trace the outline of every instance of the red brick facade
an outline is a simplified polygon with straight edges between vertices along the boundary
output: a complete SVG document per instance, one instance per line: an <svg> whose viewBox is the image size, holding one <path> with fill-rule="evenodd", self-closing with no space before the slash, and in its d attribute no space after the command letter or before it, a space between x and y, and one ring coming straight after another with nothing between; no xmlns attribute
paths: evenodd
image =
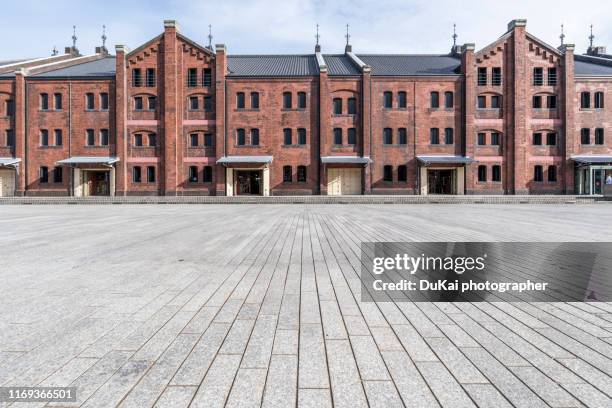
<svg viewBox="0 0 612 408"><path fill-rule="evenodd" d="M386 73L368 64L349 47L341 56L310 55L317 72L293 75L261 74L240 75L230 69L226 47L219 44L214 52L181 35L175 22L166 20L163 34L132 51L117 45L113 72L108 75L47 75L109 58L105 52L82 58L73 49L67 54L33 62L0 65L0 158L20 159L15 178L15 195L83 195L100 193L122 195L213 195L240 194L239 172L260 171L257 180L269 195L330 194L329 168L358 168L362 194L424 194L441 192L431 188L434 183L452 194L571 194L578 190L576 156L612 156L612 101L595 106L595 94L602 93L604 100L612 95L612 58L594 57L582 64L605 68L590 75L576 74L573 46L550 47L527 32L525 20L513 20L502 38L477 51L472 43L457 48L449 55L458 62L455 73L400 74ZM344 75L333 66L332 57L353 64ZM79 158L114 158L112 162L80 162ZM590 92L590 106L581 106L582 92ZM76 161L69 166L58 162L72 158ZM589 129L590 143L585 143L584 129ZM287 94L291 97L291 106L285 106Z"/></svg>

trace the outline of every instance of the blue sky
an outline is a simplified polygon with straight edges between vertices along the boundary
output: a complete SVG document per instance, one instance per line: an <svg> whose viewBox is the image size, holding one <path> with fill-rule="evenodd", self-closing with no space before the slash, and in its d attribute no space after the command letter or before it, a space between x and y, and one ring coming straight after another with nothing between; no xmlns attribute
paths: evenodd
<svg viewBox="0 0 612 408"><path fill-rule="evenodd" d="M124 44L133 48L162 32L164 19L178 19L182 33L201 43L207 43L208 23L213 25L213 43L225 43L231 53L308 53L313 51L315 23L319 23L323 51L328 53L343 52L345 24L350 24L351 42L356 52L405 53L444 53L450 49L453 22L457 24L458 43L475 42L477 49L493 41L504 32L508 22L515 18L527 18L528 31L552 45L559 45L560 24L565 23L566 42L576 43L578 52L584 52L588 44L589 25L593 24L597 45L607 45L612 52L612 3L608 0L557 1L539 0L492 1L360 0L333 1L329 0L172 0L168 1L110 0L103 1L73 0L5 0L0 15L0 59L47 56L55 45L60 50L71 43L72 25L77 25L77 45L82 53L89 53L100 43L101 25L106 24L109 48L114 51L114 44Z"/></svg>

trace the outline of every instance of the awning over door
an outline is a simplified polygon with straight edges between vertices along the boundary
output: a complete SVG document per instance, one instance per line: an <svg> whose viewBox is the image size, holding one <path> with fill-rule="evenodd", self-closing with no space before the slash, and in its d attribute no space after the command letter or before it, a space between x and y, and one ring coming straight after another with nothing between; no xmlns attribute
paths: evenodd
<svg viewBox="0 0 612 408"><path fill-rule="evenodd" d="M229 165L236 164L248 164L253 165L253 164L257 165L258 164L262 165L271 163L273 160L273 156L224 156L217 160L217 164Z"/></svg>
<svg viewBox="0 0 612 408"><path fill-rule="evenodd" d="M571 160L575 161L577 164L582 165L601 164L599 165L612 164L612 156L608 155L577 155L575 156L571 156Z"/></svg>
<svg viewBox="0 0 612 408"><path fill-rule="evenodd" d="M103 165L110 166L114 164L120 160L116 157L90 156L75 156L67 159L61 160L56 163L59 165L67 166L88 165Z"/></svg>
<svg viewBox="0 0 612 408"><path fill-rule="evenodd" d="M13 167L17 166L21 162L21 158L14 158L0 157L0 167Z"/></svg>
<svg viewBox="0 0 612 408"><path fill-rule="evenodd" d="M325 164L367 164L373 161L368 157L346 156L321 156L321 162Z"/></svg>
<svg viewBox="0 0 612 408"><path fill-rule="evenodd" d="M460 165L474 163L472 162L476 161L469 157L460 156L454 155L417 155L417 160L422 164L426 166L432 164L456 164Z"/></svg>

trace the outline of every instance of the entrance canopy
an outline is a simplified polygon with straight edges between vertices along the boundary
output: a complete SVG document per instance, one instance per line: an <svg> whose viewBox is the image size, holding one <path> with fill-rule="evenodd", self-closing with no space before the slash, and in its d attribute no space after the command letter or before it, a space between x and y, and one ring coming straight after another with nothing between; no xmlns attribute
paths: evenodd
<svg viewBox="0 0 612 408"><path fill-rule="evenodd" d="M368 157L346 156L323 156L320 161L325 164L367 164L373 161Z"/></svg>
<svg viewBox="0 0 612 408"><path fill-rule="evenodd" d="M90 165L100 165L111 166L120 160L116 157L108 157L84 156L75 156L70 158L58 161L57 164L65 166Z"/></svg>
<svg viewBox="0 0 612 408"><path fill-rule="evenodd" d="M231 165L238 164L261 165L265 165L270 164L273 160L273 156L222 156L217 162L218 164L222 164L226 166Z"/></svg>
<svg viewBox="0 0 612 408"><path fill-rule="evenodd" d="M0 167L13 167L17 166L21 162L21 158L10 158L0 157Z"/></svg>
<svg viewBox="0 0 612 408"><path fill-rule="evenodd" d="M579 165L590 165L595 164L599 165L612 164L612 155L581 155L579 156L571 156L571 159Z"/></svg>
<svg viewBox="0 0 612 408"><path fill-rule="evenodd" d="M473 163L475 160L469 157L460 156L454 155L417 155L417 160L422 164L426 166L433 164L454 164L461 165Z"/></svg>

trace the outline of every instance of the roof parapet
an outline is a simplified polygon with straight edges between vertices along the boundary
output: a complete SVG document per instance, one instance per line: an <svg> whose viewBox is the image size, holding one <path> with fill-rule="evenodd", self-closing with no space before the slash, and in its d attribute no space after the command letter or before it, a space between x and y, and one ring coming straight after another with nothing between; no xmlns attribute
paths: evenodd
<svg viewBox="0 0 612 408"><path fill-rule="evenodd" d="M351 50L346 52L346 54L352 61L354 63L359 67L362 72L369 72L371 71L371 67L365 63L355 54Z"/></svg>
<svg viewBox="0 0 612 408"><path fill-rule="evenodd" d="M320 48L315 53L315 55L319 69L320 72L327 72L328 68L327 69L327 65L321 53Z"/></svg>
<svg viewBox="0 0 612 408"><path fill-rule="evenodd" d="M473 43L465 43L462 48L463 53L464 52L469 51L474 51L475 49L475 44Z"/></svg>
<svg viewBox="0 0 612 408"><path fill-rule="evenodd" d="M179 29L179 25L177 21L178 20L171 19L167 19L169 20L164 20L164 28L173 28L177 30L177 31L181 31Z"/></svg>
<svg viewBox="0 0 612 408"><path fill-rule="evenodd" d="M518 27L526 27L527 23L527 20L525 19L514 19L508 23L508 31L512 31L514 29Z"/></svg>
<svg viewBox="0 0 612 408"><path fill-rule="evenodd" d="M115 46L115 49L116 53L122 53L122 52L126 54L130 52L130 48L128 46L121 44L119 44Z"/></svg>
<svg viewBox="0 0 612 408"><path fill-rule="evenodd" d="M58 55L46 57L27 60L8 64L0 66L0 73L14 72L22 68L27 68L33 66L47 64L50 62L54 62L66 60L71 58L71 54L62 54Z"/></svg>

